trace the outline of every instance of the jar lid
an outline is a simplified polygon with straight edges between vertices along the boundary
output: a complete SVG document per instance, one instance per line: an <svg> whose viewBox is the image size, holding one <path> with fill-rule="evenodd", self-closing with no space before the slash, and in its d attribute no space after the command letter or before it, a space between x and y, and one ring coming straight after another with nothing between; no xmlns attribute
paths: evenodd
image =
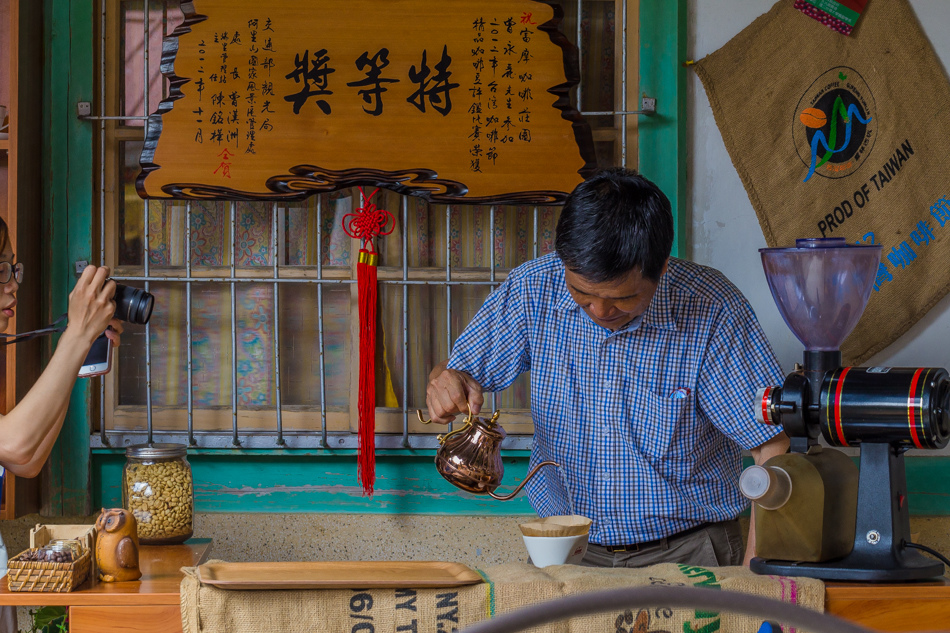
<svg viewBox="0 0 950 633"><path fill-rule="evenodd" d="M147 444L134 445L126 448L126 457L143 458L172 458L185 457L187 454L187 447L185 444L173 443L153 443Z"/></svg>
<svg viewBox="0 0 950 633"><path fill-rule="evenodd" d="M50 551L67 551L72 552L74 558L77 559L83 554L85 547L77 540L53 540L46 547Z"/></svg>

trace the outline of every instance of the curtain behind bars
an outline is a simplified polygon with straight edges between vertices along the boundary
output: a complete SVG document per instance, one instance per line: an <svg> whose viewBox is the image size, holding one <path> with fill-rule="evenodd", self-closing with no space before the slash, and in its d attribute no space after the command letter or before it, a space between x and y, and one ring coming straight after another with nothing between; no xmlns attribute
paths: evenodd
<svg viewBox="0 0 950 633"><path fill-rule="evenodd" d="M403 375L403 316L402 285L380 284L380 333L377 406L402 408L403 382L408 381L408 408L424 407L428 371L448 354L445 286L411 284L408 289L408 375ZM534 251L534 208L496 206L494 236L490 230L490 206L452 206L448 251L453 270L480 270L487 280L493 248L496 270L506 270L532 258ZM192 320L193 401L195 407L231 407L230 289L227 283L193 283ZM283 406L320 406L317 284L288 283L279 285L282 397ZM274 377L273 286L268 283L235 283L237 338L237 396L239 408L274 408ZM322 213L318 215L316 196L297 206L279 205L278 265L316 267L318 233L322 238L322 268L350 271L354 243L342 231L342 217L353 209L353 191L323 195ZM153 407L185 407L187 399L186 283L180 282L151 283L157 306L151 322ZM344 412L349 406L351 347L350 319L356 318L350 285L324 285L324 335L327 407ZM230 267L230 202L191 202L191 266L195 272L206 266ZM407 214L408 234L407 246L409 267L446 268L446 208L409 197ZM235 206L235 267L273 267L273 204L240 202ZM150 267L184 267L187 212L184 202L152 201L149 212ZM121 346L118 405L145 405L144 333L135 331L130 344ZM452 287L452 341L459 335L488 295L489 285ZM121 236L127 265L141 265L142 257L142 201L127 197ZM397 223L396 231L380 240L381 265L402 270L402 227ZM538 208L538 253L552 251L557 209ZM523 377L499 397L498 406L507 410L528 408L528 382ZM376 201L401 220L400 195L381 190Z"/></svg>

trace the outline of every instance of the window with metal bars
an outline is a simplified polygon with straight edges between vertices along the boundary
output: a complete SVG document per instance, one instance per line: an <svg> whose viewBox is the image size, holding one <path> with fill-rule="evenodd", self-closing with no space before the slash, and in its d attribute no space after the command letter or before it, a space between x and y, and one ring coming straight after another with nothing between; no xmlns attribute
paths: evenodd
<svg viewBox="0 0 950 633"><path fill-rule="evenodd" d="M157 297L152 321L144 328L128 327L113 372L102 381L99 418L92 446L112 446L145 441L173 441L200 447L289 448L355 448L358 345L355 256L360 246L342 232L342 217L362 203L357 189L318 195L300 203L142 200L135 192L146 114L154 112L168 88L159 68L162 38L182 20L177 3L152 0L102 0L99 30L98 130L100 255L120 282L145 288ZM517 265L553 250L557 207L439 205L381 190L373 201L396 216L396 231L379 241L379 333L377 351L377 446L383 448L436 447L435 430L418 423L414 409L424 409L428 370L448 356L452 344L488 294ZM636 0L582 0L565 3L561 30L574 39L580 53L582 81L575 94L593 129L599 164L636 167L637 116L628 105L637 103ZM486 406L503 411L509 447L528 447L532 430L526 375L505 392L488 395Z"/></svg>

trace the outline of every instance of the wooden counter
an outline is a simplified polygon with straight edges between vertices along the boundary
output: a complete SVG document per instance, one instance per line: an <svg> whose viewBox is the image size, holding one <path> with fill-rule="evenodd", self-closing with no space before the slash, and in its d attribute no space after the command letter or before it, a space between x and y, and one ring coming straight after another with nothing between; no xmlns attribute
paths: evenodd
<svg viewBox="0 0 950 633"><path fill-rule="evenodd" d="M211 539L193 539L182 545L172 546L142 546L140 554L140 566L144 575L140 581L123 583L101 583L88 581L77 591L67 593L9 592L5 578L0 581L0 605L36 606L45 605L70 605L70 633L84 633L108 631L133 631L137 633L156 633L181 632L180 595L181 567L199 565L207 559L211 548ZM878 631L945 631L950 629L950 579L944 578L938 581L907 584L826 583L826 612Z"/></svg>
<svg viewBox="0 0 950 633"><path fill-rule="evenodd" d="M182 631L179 601L179 589L182 576L180 567L199 565L207 559L211 548L211 539L192 539L184 544L171 546L142 546L140 550L140 568L144 576L139 581L119 583L103 583L90 579L73 592L9 592L6 578L0 579L0 605L35 606L70 606L70 633L86 633L108 631L133 631L137 633L165 633Z"/></svg>
<svg viewBox="0 0 950 633"><path fill-rule="evenodd" d="M901 584L890 584L826 583L825 611L871 629L883 631L947 631L950 627L950 580L945 577L937 581Z"/></svg>

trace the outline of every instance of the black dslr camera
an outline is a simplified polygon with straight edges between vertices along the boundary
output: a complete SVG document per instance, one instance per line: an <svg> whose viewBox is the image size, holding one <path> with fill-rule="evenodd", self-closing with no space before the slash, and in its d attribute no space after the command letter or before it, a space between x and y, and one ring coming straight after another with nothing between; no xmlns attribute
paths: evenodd
<svg viewBox="0 0 950 633"><path fill-rule="evenodd" d="M134 324L144 325L149 321L154 303L154 296L144 290L116 283L114 299L116 306L115 318Z"/></svg>
<svg viewBox="0 0 950 633"><path fill-rule="evenodd" d="M127 322L140 325L146 324L150 318L154 303L154 296L146 291L141 289L128 286L116 282L115 294L113 298L116 304L115 318ZM77 279L89 264L85 261L77 261L75 270Z"/></svg>

